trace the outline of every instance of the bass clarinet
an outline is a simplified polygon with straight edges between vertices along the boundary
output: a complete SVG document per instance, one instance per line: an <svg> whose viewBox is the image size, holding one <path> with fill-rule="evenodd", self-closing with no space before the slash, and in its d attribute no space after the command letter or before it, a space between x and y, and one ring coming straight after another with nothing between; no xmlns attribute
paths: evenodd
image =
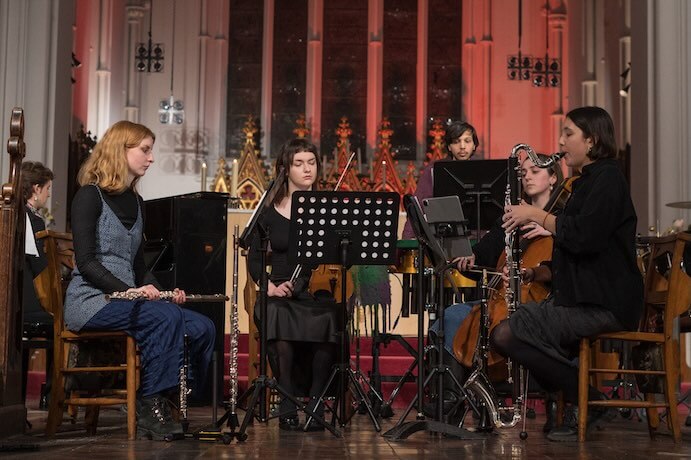
<svg viewBox="0 0 691 460"><path fill-rule="evenodd" d="M511 360L507 359L509 382L514 384L513 391L513 407L500 407L494 388L486 373L486 363L489 346L488 342L489 314L486 305L487 294L486 289L487 281L485 273L483 280L482 337L478 344L475 369L464 385L480 398L489 412L492 421L496 428L512 427L522 420L523 428L520 435L521 439L527 439L525 428L525 406L528 381L528 372L521 368L514 369ZM504 294L509 318L515 312L521 303L521 284L522 276L520 267L521 259L521 253L518 229L506 234L505 244L506 262L509 274L509 282ZM552 155L548 160L541 160L530 146L526 144L518 144L513 147L508 162L508 177L505 198L505 206L518 205L522 189L522 179L519 161L519 152L523 150L535 165L541 168L549 168L562 158L562 153ZM511 419L502 418L502 412L511 412Z"/></svg>

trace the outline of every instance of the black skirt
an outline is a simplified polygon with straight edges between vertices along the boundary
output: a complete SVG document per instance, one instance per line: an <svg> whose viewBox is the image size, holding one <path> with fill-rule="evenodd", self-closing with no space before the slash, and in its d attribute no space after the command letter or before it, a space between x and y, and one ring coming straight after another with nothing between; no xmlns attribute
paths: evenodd
<svg viewBox="0 0 691 460"><path fill-rule="evenodd" d="M342 329L340 325L342 321L342 316L339 305L332 299L317 299L307 292L303 292L296 297L290 299L273 297L269 297L267 303L267 317L266 326L267 340L282 340L304 342L315 342L322 343L326 342L339 343L339 333ZM265 326L260 315L259 301L254 308L255 321L260 330Z"/></svg>

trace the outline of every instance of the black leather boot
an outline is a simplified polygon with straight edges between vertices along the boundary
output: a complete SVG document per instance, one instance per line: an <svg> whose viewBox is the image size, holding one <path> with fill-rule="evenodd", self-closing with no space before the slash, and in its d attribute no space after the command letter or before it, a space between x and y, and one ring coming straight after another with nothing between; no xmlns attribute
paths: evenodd
<svg viewBox="0 0 691 460"><path fill-rule="evenodd" d="M294 404L287 398L283 398L279 404L279 429L286 431L295 431L300 428L300 424L298 416L297 411Z"/></svg>
<svg viewBox="0 0 691 460"><path fill-rule="evenodd" d="M183 430L180 423L175 423L172 419L168 400L160 394L155 394L138 400L137 411L138 418L137 423L138 436L156 440L172 439L183 435Z"/></svg>
<svg viewBox="0 0 691 460"><path fill-rule="evenodd" d="M557 396L549 392L546 397L544 402L545 406L545 410L546 420L543 426L543 432L548 433L557 426L558 421L557 420L558 405Z"/></svg>

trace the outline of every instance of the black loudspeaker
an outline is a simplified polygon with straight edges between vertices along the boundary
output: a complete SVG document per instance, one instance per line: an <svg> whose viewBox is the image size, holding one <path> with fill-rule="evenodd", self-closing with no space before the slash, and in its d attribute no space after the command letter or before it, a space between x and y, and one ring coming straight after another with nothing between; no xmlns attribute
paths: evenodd
<svg viewBox="0 0 691 460"><path fill-rule="evenodd" d="M195 193L145 201L146 217L144 251L147 267L165 289L181 288L190 294L224 294L226 287L227 219L228 194L208 192ZM223 383L225 303L191 303L184 308L196 311L210 318L216 326L216 341L218 401L222 401ZM212 370L209 369L206 387L200 394L190 396L190 404L209 405L212 401Z"/></svg>

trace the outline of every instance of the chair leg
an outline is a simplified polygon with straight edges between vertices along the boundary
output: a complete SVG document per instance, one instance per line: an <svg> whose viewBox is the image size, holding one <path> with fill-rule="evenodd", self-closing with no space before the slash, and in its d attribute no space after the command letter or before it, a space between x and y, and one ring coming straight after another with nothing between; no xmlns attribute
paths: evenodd
<svg viewBox="0 0 691 460"><path fill-rule="evenodd" d="M128 440L136 440L136 394L137 389L136 354L136 347L135 340L131 337L127 337L127 364L126 378L127 398L127 418Z"/></svg>
<svg viewBox="0 0 691 460"><path fill-rule="evenodd" d="M580 342L579 358L578 405L578 438L579 442L585 442L587 424L588 404L589 376L591 352L589 339L583 338Z"/></svg>
<svg viewBox="0 0 691 460"><path fill-rule="evenodd" d="M648 424L649 434L652 440L654 438L658 428L660 419L659 418L659 414L657 408L653 407L648 407L650 408L646 408L646 416ZM644 397L645 401L652 403L656 402L655 398L655 394L651 393L644 393Z"/></svg>
<svg viewBox="0 0 691 460"><path fill-rule="evenodd" d="M65 346L55 341L54 348L54 355L52 376L51 395L47 422L46 427L46 436L53 436L62 422L64 409L65 391L65 380L64 375L61 371L66 365Z"/></svg>
<svg viewBox="0 0 691 460"><path fill-rule="evenodd" d="M679 345L677 340L667 338L665 342L664 347L664 362L666 372L665 379L665 400L668 412L668 424L672 432L675 443L681 442L681 435L678 417L677 401L676 396L676 390L679 378L679 369L678 367L679 361L676 350L678 350Z"/></svg>
<svg viewBox="0 0 691 460"><path fill-rule="evenodd" d="M85 425L86 431L88 436L95 436L97 431L98 420L100 411L100 406L96 405L90 405L85 407ZM76 410L77 406L74 406Z"/></svg>
<svg viewBox="0 0 691 460"><path fill-rule="evenodd" d="M78 418L78 414L79 406L71 404L67 406L67 412L69 416L71 419L71 424L75 424ZM70 395L69 399L71 399L79 397L79 393L72 391Z"/></svg>

